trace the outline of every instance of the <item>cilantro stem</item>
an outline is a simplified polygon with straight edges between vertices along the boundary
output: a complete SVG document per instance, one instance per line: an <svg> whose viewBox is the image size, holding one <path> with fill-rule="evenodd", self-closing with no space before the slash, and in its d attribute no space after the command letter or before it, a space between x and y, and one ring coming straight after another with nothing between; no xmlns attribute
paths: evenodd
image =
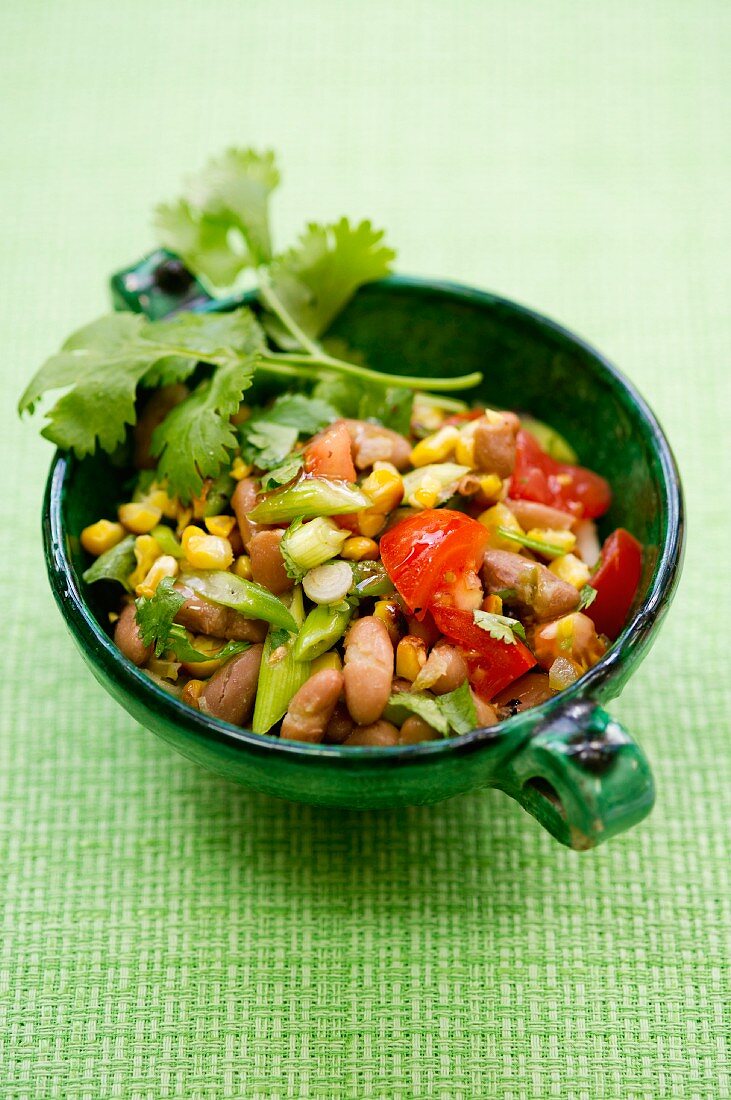
<svg viewBox="0 0 731 1100"><path fill-rule="evenodd" d="M383 385L386 379L389 386L397 388L443 392L472 388L482 381L483 375L478 372L452 378L431 378L425 387L425 378L405 375L388 375L328 355L319 344L307 335L292 317L273 289L266 268L260 266L257 270L261 295L267 305L276 315L302 349L302 353L268 353L262 363L276 362L313 367L324 367L342 375L346 375Z"/></svg>
<svg viewBox="0 0 731 1100"><path fill-rule="evenodd" d="M265 362L273 361L289 364L316 367L323 367L336 373L360 378L382 386L386 384L391 387L417 390L425 392L447 392L470 388L479 384L483 377L480 371L451 378L430 378L393 374L387 374L332 357L321 351L315 355L292 353L268 353Z"/></svg>

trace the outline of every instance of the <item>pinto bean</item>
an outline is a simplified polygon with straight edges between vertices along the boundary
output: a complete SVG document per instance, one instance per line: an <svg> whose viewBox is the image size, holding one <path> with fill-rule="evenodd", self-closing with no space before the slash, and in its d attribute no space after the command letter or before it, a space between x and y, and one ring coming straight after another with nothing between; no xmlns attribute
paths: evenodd
<svg viewBox="0 0 731 1100"><path fill-rule="evenodd" d="M354 728L354 723L348 712L344 702L337 702L325 730L324 742L334 744L340 744L347 740Z"/></svg>
<svg viewBox="0 0 731 1100"><path fill-rule="evenodd" d="M504 503L508 507L524 530L529 530L533 528L545 528L553 530L570 529L575 525L576 518L570 514L548 505L533 501L516 499L506 499Z"/></svg>
<svg viewBox="0 0 731 1100"><path fill-rule="evenodd" d="M155 430L171 410L183 401L188 394L188 388L179 382L161 388L153 393L143 408L134 429L134 465L139 469L155 469L158 460L151 455L152 436Z"/></svg>
<svg viewBox="0 0 731 1100"><path fill-rule="evenodd" d="M202 634L223 639L262 642L267 633L267 624L259 620L250 619L230 608L217 605L205 599L180 582L173 587L187 598L177 614L174 620L195 634Z"/></svg>
<svg viewBox="0 0 731 1100"><path fill-rule="evenodd" d="M549 670L554 660L560 656L566 657L588 668L593 666L599 660L606 650L606 643L598 637L594 623L587 615L577 612L561 618L535 627L529 631L529 642L538 662L544 669Z"/></svg>
<svg viewBox="0 0 731 1100"><path fill-rule="evenodd" d="M138 667L144 665L149 659L153 651L153 646L144 646L140 634L139 627L136 621L136 608L134 603L129 603L124 606L116 623L114 631L114 642L123 654Z"/></svg>
<svg viewBox="0 0 731 1100"><path fill-rule="evenodd" d="M380 620L372 616L367 616L354 621L345 639L344 672L345 699L350 714L357 724L366 726L377 721L380 717L388 701L394 669L394 650L387 629Z"/></svg>
<svg viewBox="0 0 731 1100"><path fill-rule="evenodd" d="M479 419L473 437L475 466L482 471L496 474L503 479L512 475L515 463L517 433L520 425L518 418L512 413L500 413L497 421L484 417Z"/></svg>
<svg viewBox="0 0 731 1100"><path fill-rule="evenodd" d="M566 614L575 609L579 601L579 594L576 588L557 577L545 566L509 551L489 550L485 553L483 570L486 583L491 594L498 593L505 589L513 589L516 594L514 601L522 608L524 613L540 622Z"/></svg>
<svg viewBox="0 0 731 1100"><path fill-rule="evenodd" d="M549 683L549 676L543 672L528 672L495 696L493 702L501 719L510 717L524 710L529 709L542 703L553 696Z"/></svg>
<svg viewBox="0 0 731 1100"><path fill-rule="evenodd" d="M411 446L405 437L394 431L366 421L347 419L344 422L351 436L354 462L358 469L365 469L377 461L388 461L400 470L406 469L410 462Z"/></svg>
<svg viewBox="0 0 731 1100"><path fill-rule="evenodd" d="M277 596L289 590L294 586L294 580L287 575L280 545L284 532L280 529L259 531L253 535L248 545L253 580L267 588Z"/></svg>
<svg viewBox="0 0 731 1100"><path fill-rule="evenodd" d="M439 642L434 646L420 675L425 683L429 685L429 690L438 696L455 690L468 678L468 666L460 650L446 642ZM439 671L439 677L430 684L431 675Z"/></svg>
<svg viewBox="0 0 731 1100"><path fill-rule="evenodd" d="M343 687L343 677L340 671L332 669L323 669L310 677L291 699L281 727L281 738L316 743L322 741Z"/></svg>
<svg viewBox="0 0 731 1100"><path fill-rule="evenodd" d="M498 716L495 707L483 699L475 692L471 690L472 699L474 703L477 716L478 728L490 727L498 722Z"/></svg>
<svg viewBox="0 0 731 1100"><path fill-rule="evenodd" d="M345 742L346 745L369 746L377 747L397 745L399 741L399 730L392 724L384 720L380 720L366 725L358 725Z"/></svg>
<svg viewBox="0 0 731 1100"><path fill-rule="evenodd" d="M245 547L248 548L250 542L256 532L263 529L261 525L256 524L248 519L248 514L256 506L258 493L258 485L255 478L243 478L238 483L232 495L231 506L236 516L238 528Z"/></svg>
<svg viewBox="0 0 731 1100"><path fill-rule="evenodd" d="M416 715L412 715L404 721L399 734L398 744L412 744L426 741L439 739L440 735L435 729L422 719Z"/></svg>
<svg viewBox="0 0 731 1100"><path fill-rule="evenodd" d="M250 719L254 705L263 646L259 644L232 658L209 679L199 698L199 710L236 725L242 725Z"/></svg>

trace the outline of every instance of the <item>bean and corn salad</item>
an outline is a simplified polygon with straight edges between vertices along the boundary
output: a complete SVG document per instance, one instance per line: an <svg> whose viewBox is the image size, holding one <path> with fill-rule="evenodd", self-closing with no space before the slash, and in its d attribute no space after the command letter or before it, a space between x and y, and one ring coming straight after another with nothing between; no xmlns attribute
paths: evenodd
<svg viewBox="0 0 731 1100"><path fill-rule="evenodd" d="M231 420L239 442L227 467L186 504L169 492L149 448L154 429L187 395L184 385L170 385L152 393L133 430L138 477L131 498L81 532L81 545L95 560L84 576L91 583L112 577L127 590L112 618L114 639L122 654L168 691L202 713L288 740L385 747L430 740L496 724L568 687L598 660L622 627L639 581L642 548L627 531L615 531L601 548L594 522L611 503L605 480L578 465L566 441L538 421L490 408L472 408L452 399L416 394L399 432L377 421L340 416L336 406L318 395L284 394L261 408L242 404Z"/></svg>
<svg viewBox="0 0 731 1100"><path fill-rule="evenodd" d="M125 274L125 291L136 295L133 313L124 294L115 311L78 330L42 365L19 400L19 411L33 413L47 393L58 392L41 434L81 461L103 450L116 465L137 468L128 499L83 530L80 543L93 560L84 574L87 584L115 584L123 594L111 623L119 651L152 679L201 713L266 734L301 741L386 746L434 739L492 725L567 688L599 659L626 622L641 577L642 549L630 533L617 529L600 548L594 523L610 506L610 489L602 478L581 466L565 439L539 421L455 399L481 384L481 372L441 377L380 373L332 334L337 318L360 288L389 274L395 253L369 221L309 222L294 245L279 251L273 244L267 204L281 177L273 152L232 148L210 162L179 199L156 207L154 223L161 251ZM252 281L257 291L250 307L239 303Z"/></svg>

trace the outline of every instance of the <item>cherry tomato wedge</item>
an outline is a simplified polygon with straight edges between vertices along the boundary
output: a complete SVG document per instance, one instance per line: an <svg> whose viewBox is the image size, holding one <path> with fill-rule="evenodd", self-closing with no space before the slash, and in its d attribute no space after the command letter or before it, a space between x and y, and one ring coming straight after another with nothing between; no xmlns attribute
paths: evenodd
<svg viewBox="0 0 731 1100"><path fill-rule="evenodd" d="M343 421L336 421L316 436L307 444L304 454L304 464L306 472L311 475L355 482L356 473L352 457L351 438L347 428Z"/></svg>
<svg viewBox="0 0 731 1100"><path fill-rule="evenodd" d="M447 574L454 573L455 578L468 570L479 571L489 535L487 529L481 524L460 512L446 509L425 509L417 514L401 521L383 535L380 541L381 558L390 578L410 610L422 618L430 602L437 592L448 590L449 580Z"/></svg>
<svg viewBox="0 0 731 1100"><path fill-rule="evenodd" d="M607 539L602 548L599 568L589 582L598 594L585 612L593 621L598 632L606 635L613 640L617 638L624 626L639 585L642 569L642 546L626 529L618 528Z"/></svg>
<svg viewBox="0 0 731 1100"><path fill-rule="evenodd" d="M537 662L530 650L518 638L511 644L492 638L490 634L475 624L472 612L436 605L431 611L440 630L463 650L470 672L470 682L475 691L484 699L489 700L535 666Z"/></svg>
<svg viewBox="0 0 731 1100"><path fill-rule="evenodd" d="M511 480L509 495L514 498L525 499L552 506L581 518L595 518L605 513L611 501L611 491L608 483L599 475L583 467L559 462L542 450L534 436L521 428L517 436L515 465Z"/></svg>

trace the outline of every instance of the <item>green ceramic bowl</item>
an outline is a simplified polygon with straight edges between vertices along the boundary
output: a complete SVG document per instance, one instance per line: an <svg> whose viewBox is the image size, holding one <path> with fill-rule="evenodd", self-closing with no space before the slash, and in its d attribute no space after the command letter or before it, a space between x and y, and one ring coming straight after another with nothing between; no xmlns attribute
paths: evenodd
<svg viewBox="0 0 731 1100"><path fill-rule="evenodd" d="M630 529L646 546L644 573L636 603L624 632L599 663L569 689L543 705L493 727L442 741L384 749L302 744L263 736L201 715L156 686L116 650L104 626L111 594L85 588L80 579L85 563L78 539L81 528L109 511L110 502L123 496L124 471L115 470L102 455L80 462L59 453L52 463L44 506L45 554L54 595L72 634L97 680L141 723L186 756L247 787L291 800L352 808L383 807L434 802L479 787L496 787L513 796L564 844L586 849L637 823L650 811L655 794L646 757L627 732L601 708L620 691L647 651L672 598L680 570L683 542L681 482L668 444L649 407L627 381L593 349L556 324L510 301L461 286L396 277L363 288L336 324L336 333L364 353L370 366L390 372L432 375L481 369L486 377L481 389L468 395L494 405L528 411L552 424L572 442L582 460L611 480L615 500L604 522L605 533L620 524ZM189 287L156 299L145 290L145 262L114 279L116 302L158 316L184 299L186 308L218 308Z"/></svg>

